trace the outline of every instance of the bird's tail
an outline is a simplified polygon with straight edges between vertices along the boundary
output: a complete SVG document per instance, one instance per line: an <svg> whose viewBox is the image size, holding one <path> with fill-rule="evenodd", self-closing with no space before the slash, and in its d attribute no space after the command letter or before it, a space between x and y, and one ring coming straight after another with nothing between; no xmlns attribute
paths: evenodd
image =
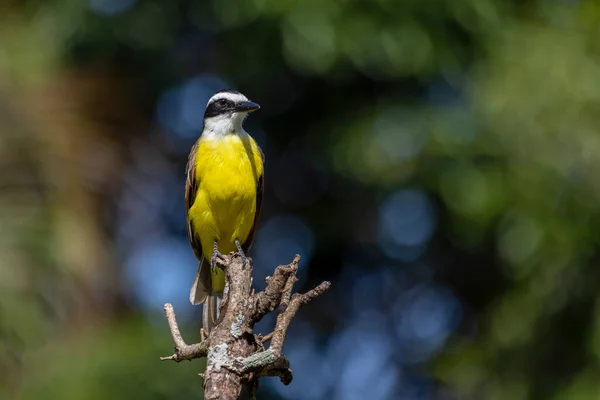
<svg viewBox="0 0 600 400"><path fill-rule="evenodd" d="M211 290L212 283L211 282L210 265L206 258L201 257L194 280L192 287L190 291L190 301L193 305L197 305L203 303L206 299Z"/></svg>
<svg viewBox="0 0 600 400"><path fill-rule="evenodd" d="M203 328L207 334L210 332L217 321L219 316L223 296L223 292L219 292L211 291L208 295L203 305L203 320L202 322Z"/></svg>

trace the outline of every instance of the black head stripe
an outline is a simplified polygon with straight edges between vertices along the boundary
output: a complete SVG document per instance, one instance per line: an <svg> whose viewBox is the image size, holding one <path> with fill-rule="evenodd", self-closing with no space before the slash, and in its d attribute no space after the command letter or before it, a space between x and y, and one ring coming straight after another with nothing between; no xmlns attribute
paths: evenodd
<svg viewBox="0 0 600 400"><path fill-rule="evenodd" d="M234 109L235 103L231 100L225 98L221 98L215 100L208 104L204 114L204 118L212 117L230 112Z"/></svg>
<svg viewBox="0 0 600 400"><path fill-rule="evenodd" d="M220 115L234 111L236 104L242 101L247 101L247 98L239 92L234 90L220 90L213 95L210 100L206 108L204 116L205 118Z"/></svg>

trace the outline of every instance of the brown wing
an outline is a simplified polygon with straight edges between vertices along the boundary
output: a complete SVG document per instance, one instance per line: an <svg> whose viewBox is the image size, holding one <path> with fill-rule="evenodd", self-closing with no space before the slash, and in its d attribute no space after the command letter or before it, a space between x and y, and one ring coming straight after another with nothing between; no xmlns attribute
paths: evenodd
<svg viewBox="0 0 600 400"><path fill-rule="evenodd" d="M251 230L246 241L242 244L242 248L246 254L251 247L256 231L257 227L261 209L264 189L264 167L263 168L263 173L259 176L257 181L256 198L256 210L253 225ZM259 147L261 155L262 161L264 166L264 155Z"/></svg>
<svg viewBox="0 0 600 400"><path fill-rule="evenodd" d="M186 181L185 192L186 214L186 220L188 236L192 249L193 249L197 259L201 261L202 257L202 248L199 237L194 231L193 227L187 215L187 213L194 203L199 184L195 175L195 157L199 141L195 143L190 152L186 168Z"/></svg>

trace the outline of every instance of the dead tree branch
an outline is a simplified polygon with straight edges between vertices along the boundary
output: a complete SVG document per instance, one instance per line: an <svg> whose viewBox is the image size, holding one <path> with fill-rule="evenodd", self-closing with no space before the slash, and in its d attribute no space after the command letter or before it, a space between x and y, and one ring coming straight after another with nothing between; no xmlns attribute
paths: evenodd
<svg viewBox="0 0 600 400"><path fill-rule="evenodd" d="M175 354L160 359L179 361L207 357L207 368L204 374L204 397L208 400L233 400L237 399L244 385L252 391L258 378L265 376L278 376L284 385L289 384L293 378L289 362L282 353L283 344L290 324L300 307L326 291L330 286L330 282L324 282L305 294L292 294L300 257L296 256L290 264L277 267L272 277L268 277L266 288L257 294L251 289L252 277L252 267L249 259L244 259L236 253L231 253L219 262L219 267L225 269L227 288L222 304L220 317L207 338L196 344L187 345L182 337L177 324L173 307L169 304L165 304L165 311L175 346ZM253 333L254 324L278 308L277 322L274 331L264 337ZM270 347L265 350L264 343L270 339Z"/></svg>
<svg viewBox="0 0 600 400"><path fill-rule="evenodd" d="M188 346L183 339L178 326L173 306L168 302L164 307L165 314L167 319L175 346L175 352L173 355L166 357L161 357L160 360L172 360L178 362L185 360L190 360L197 358L206 357L207 353L206 341Z"/></svg>

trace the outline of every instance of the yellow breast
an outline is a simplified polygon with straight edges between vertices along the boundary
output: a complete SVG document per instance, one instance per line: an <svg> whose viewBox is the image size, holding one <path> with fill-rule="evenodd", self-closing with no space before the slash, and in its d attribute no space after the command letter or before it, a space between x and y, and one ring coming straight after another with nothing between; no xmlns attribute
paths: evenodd
<svg viewBox="0 0 600 400"><path fill-rule="evenodd" d="M217 240L219 252L226 254L236 250L235 238L242 243L246 241L253 226L256 209L257 182L263 171L262 159L259 147L249 135L232 134L217 138L201 138L198 144L195 159L195 167L198 190L193 206L188 210L188 217L199 235L205 257L210 258L213 246L213 241ZM213 289L222 290L220 282L224 283L220 276L213 278Z"/></svg>

